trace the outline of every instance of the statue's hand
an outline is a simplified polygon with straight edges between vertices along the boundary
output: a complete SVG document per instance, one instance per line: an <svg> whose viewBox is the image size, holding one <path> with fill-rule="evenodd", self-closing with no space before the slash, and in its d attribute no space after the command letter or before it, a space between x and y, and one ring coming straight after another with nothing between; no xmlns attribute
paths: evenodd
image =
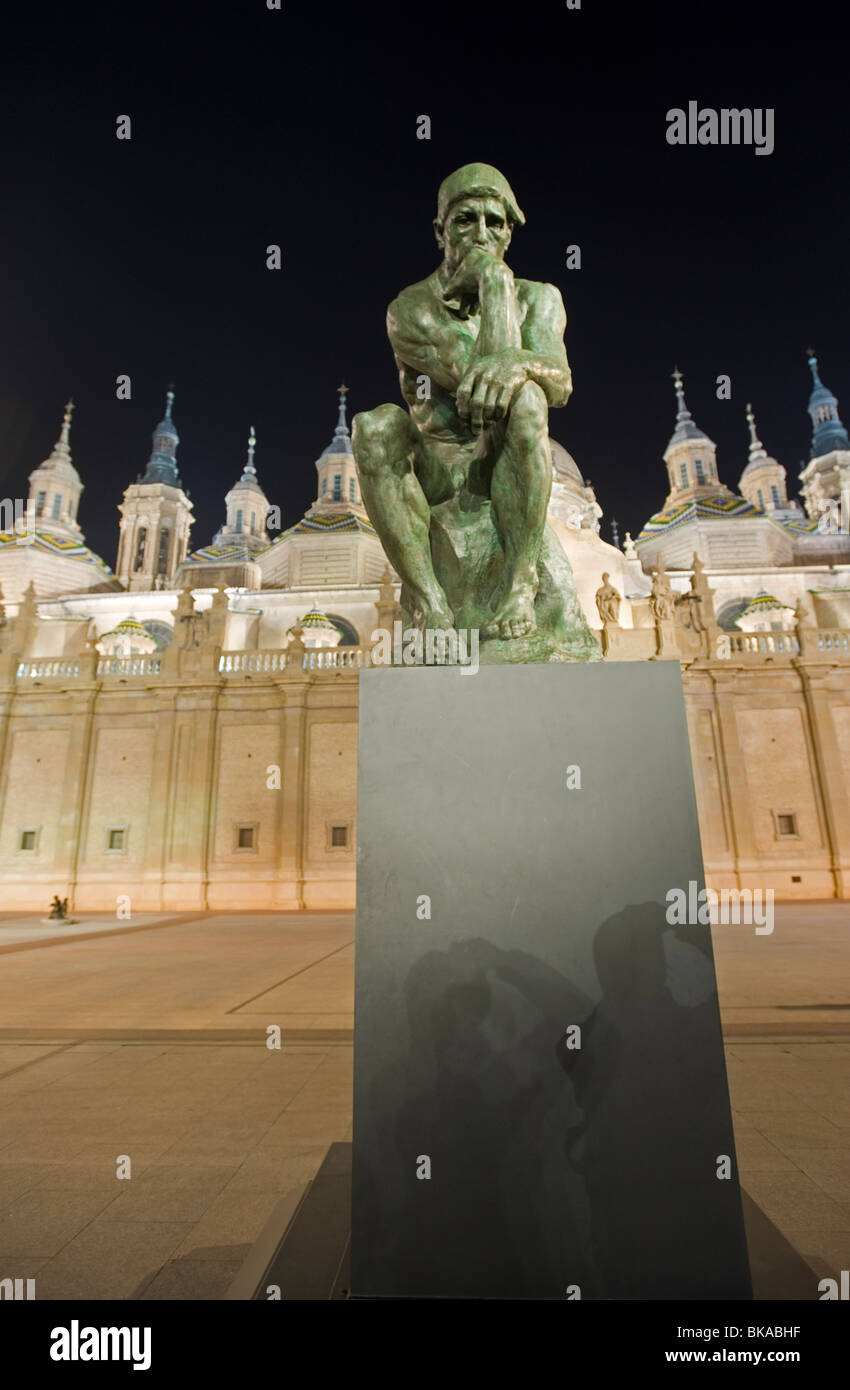
<svg viewBox="0 0 850 1390"><path fill-rule="evenodd" d="M512 273L506 264L481 247L473 247L467 254L450 279L443 291L443 299L448 300L465 295L477 295L485 278L499 276L512 277Z"/></svg>
<svg viewBox="0 0 850 1390"><path fill-rule="evenodd" d="M458 388L456 399L458 413L463 419L468 419L474 431L479 432L485 427L506 416L515 392L529 379L528 366L517 353L508 352L479 359L470 366Z"/></svg>

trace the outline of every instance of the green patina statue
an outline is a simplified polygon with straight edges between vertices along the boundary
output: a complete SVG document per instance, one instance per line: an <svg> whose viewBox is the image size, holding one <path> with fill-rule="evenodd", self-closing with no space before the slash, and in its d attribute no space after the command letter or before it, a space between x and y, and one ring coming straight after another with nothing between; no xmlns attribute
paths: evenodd
<svg viewBox="0 0 850 1390"><path fill-rule="evenodd" d="M548 406L564 406L573 386L563 340L567 316L557 287L515 278L504 259L515 224L525 221L506 178L489 164L469 164L455 171L440 185L434 230L444 261L428 278L402 291L388 309L387 326L409 412L389 403L354 417L353 444L364 502L387 554L402 581L402 619L420 630L477 629L485 642L481 661L535 662L601 659L601 652L580 608L569 563L546 519L553 475L548 434Z"/></svg>

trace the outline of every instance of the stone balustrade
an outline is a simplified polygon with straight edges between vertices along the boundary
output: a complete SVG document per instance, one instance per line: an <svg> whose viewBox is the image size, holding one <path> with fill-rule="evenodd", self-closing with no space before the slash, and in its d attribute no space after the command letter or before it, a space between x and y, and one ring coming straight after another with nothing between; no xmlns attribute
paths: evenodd
<svg viewBox="0 0 850 1390"><path fill-rule="evenodd" d="M80 674L80 660L75 658L52 658L38 658L19 661L16 671L16 679L20 681L33 680L64 680L77 678Z"/></svg>
<svg viewBox="0 0 850 1390"><path fill-rule="evenodd" d="M715 632L712 658L754 664L766 661L802 659L850 661L850 631L843 629L812 629L742 633ZM331 648L314 648L302 650L231 650L220 652L217 672L223 678L279 677L304 672L353 672L371 665L369 646ZM17 683L65 683L79 679L118 680L148 679L164 675L164 652L147 655L105 656L93 660L90 652L74 657L41 657L18 660L14 670ZM607 627L603 640L608 660L649 660L656 657L656 629L615 629ZM705 659L694 650L687 650L684 635L669 656L686 662Z"/></svg>
<svg viewBox="0 0 850 1390"><path fill-rule="evenodd" d="M758 632L741 632L728 634L731 653L736 655L759 656L775 656L779 654L791 657L799 655L801 648L799 640L795 632L790 630L774 630Z"/></svg>
<svg viewBox="0 0 850 1390"><path fill-rule="evenodd" d="M111 656L102 657L98 662L96 673L98 678L113 676L125 679L129 677L159 675L161 670L161 664L162 660L160 654L134 655L121 657Z"/></svg>
<svg viewBox="0 0 850 1390"><path fill-rule="evenodd" d="M299 654L288 649L277 651L252 650L248 651L223 651L219 660L219 673L226 676L248 676L256 674L294 673L299 670L310 671L347 670L352 671L368 666L370 649L366 647L308 648Z"/></svg>

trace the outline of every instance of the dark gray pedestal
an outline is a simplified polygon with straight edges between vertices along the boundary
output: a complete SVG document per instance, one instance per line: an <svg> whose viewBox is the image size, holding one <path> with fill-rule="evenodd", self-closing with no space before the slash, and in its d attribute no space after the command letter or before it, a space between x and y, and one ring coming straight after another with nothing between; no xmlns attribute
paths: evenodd
<svg viewBox="0 0 850 1390"><path fill-rule="evenodd" d="M576 1285L583 1299L747 1299L751 1295L708 926L668 926L667 890L703 884L697 817L678 663L486 667L474 675L438 668L369 670L360 680L359 822L351 1287L354 1295L564 1299ZM731 1159L732 1179L716 1177L723 1155Z"/></svg>
<svg viewBox="0 0 850 1390"><path fill-rule="evenodd" d="M240 1273L238 1294L232 1289L227 1297L268 1301L270 1285L276 1285L286 1300L344 1300L350 1297L350 1263L351 1143L332 1144L314 1180L309 1184L290 1221L281 1230L270 1262L256 1247L252 1254L252 1266L262 1272L250 1285ZM743 1190L742 1193L744 1221L753 1282L753 1298L766 1301L817 1301L819 1277Z"/></svg>

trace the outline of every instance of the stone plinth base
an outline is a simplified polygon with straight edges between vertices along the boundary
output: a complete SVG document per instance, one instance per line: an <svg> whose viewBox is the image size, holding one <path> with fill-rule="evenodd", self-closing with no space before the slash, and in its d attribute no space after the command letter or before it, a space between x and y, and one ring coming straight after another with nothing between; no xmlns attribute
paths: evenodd
<svg viewBox="0 0 850 1390"><path fill-rule="evenodd" d="M704 883L679 665L662 663L484 667L475 675L445 668L365 670L360 679L358 910L356 952L354 1159L351 1292L356 1296L627 1299L749 1299L751 1295L708 924L670 921L668 893L677 889L692 903Z"/></svg>

